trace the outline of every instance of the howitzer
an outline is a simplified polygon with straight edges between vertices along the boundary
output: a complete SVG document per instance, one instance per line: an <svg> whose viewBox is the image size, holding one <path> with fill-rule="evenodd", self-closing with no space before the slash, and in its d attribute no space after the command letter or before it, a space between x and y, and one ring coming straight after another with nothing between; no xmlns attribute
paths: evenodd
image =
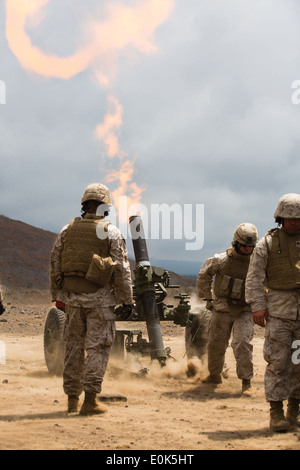
<svg viewBox="0 0 300 470"><path fill-rule="evenodd" d="M1 300L0 302L0 317L3 313L4 315L5 309L5 308Z"/></svg>
<svg viewBox="0 0 300 470"><path fill-rule="evenodd" d="M158 277L162 272L157 273L151 266L148 253L143 226L142 220L138 215L130 217L129 221L132 237L134 251L136 263L136 267L134 271L135 276L134 285L136 299L141 305L141 309L146 322L149 339L149 343L151 359L157 359L161 365L165 365L167 354L164 348L163 340L160 325L160 315L156 300L156 290L155 285ZM164 294L165 287L161 284L161 288Z"/></svg>
<svg viewBox="0 0 300 470"><path fill-rule="evenodd" d="M164 302L168 294L168 289L179 288L179 285L171 285L169 272L159 267L153 267L150 262L144 233L142 220L140 216L132 216L129 221L132 236L136 265L134 271L133 289L134 301L134 306L131 314L123 311L129 306L121 306L115 309L116 321L127 322L145 321L149 338L149 342L142 337L142 330L133 328L117 328L115 341L112 348L112 356L120 359L125 358L125 350L130 354L149 356L164 366L171 352L170 348L164 348L164 344L160 325L162 321L171 321L175 324L185 328L186 357L198 356L201 360L206 351L207 339L207 328L211 314L209 310L203 308L198 312L192 312L188 294L183 293L173 296L180 301L177 306L167 305ZM63 333L65 321L64 305L57 305L49 311L44 328L44 351L46 363L50 374L61 375L63 368L64 348Z"/></svg>

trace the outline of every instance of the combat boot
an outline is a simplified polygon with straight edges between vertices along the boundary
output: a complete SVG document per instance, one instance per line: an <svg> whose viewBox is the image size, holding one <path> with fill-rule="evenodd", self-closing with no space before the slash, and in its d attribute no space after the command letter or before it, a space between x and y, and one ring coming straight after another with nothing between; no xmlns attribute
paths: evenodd
<svg viewBox="0 0 300 470"><path fill-rule="evenodd" d="M68 396L68 413L77 413L79 408L79 398L76 396Z"/></svg>
<svg viewBox="0 0 300 470"><path fill-rule="evenodd" d="M242 382L242 394L243 396L252 397L254 393L251 382L250 380L243 379Z"/></svg>
<svg viewBox="0 0 300 470"><path fill-rule="evenodd" d="M222 378L220 374L210 374L207 378L202 381L203 383L210 384L215 384L215 385L223 383L222 382Z"/></svg>
<svg viewBox="0 0 300 470"><path fill-rule="evenodd" d="M286 432L290 430L290 426L288 421L287 420L284 415L283 407L283 403L280 401L276 402L270 402L270 427L272 431L277 432Z"/></svg>
<svg viewBox="0 0 300 470"><path fill-rule="evenodd" d="M83 416L93 415L97 415L105 413L107 411L107 407L104 405L96 402L96 394L86 392L85 395L85 399L79 414Z"/></svg>
<svg viewBox="0 0 300 470"><path fill-rule="evenodd" d="M292 398L290 398L288 402L287 419L290 425L294 428L299 428L300 426L299 413L299 408L300 400Z"/></svg>

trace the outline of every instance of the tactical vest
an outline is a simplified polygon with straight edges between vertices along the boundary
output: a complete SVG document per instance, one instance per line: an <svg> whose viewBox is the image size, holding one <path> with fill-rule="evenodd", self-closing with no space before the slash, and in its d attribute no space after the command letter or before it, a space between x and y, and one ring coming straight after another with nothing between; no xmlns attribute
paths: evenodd
<svg viewBox="0 0 300 470"><path fill-rule="evenodd" d="M277 229L279 228L268 231L272 238L272 248L268 250L268 260L266 274L267 272L268 287L275 290L287 290L300 289L300 234L289 234L283 229Z"/></svg>
<svg viewBox="0 0 300 470"><path fill-rule="evenodd" d="M230 248L226 251L227 257L220 269L216 274L214 285L214 292L217 297L227 299L229 310L237 312L242 310L247 305L245 301L245 283L250 261L250 255L240 255L232 248Z"/></svg>
<svg viewBox="0 0 300 470"><path fill-rule="evenodd" d="M75 218L70 224L67 230L64 246L62 253L62 269L63 279L62 288L69 291L77 293L95 293L100 286L90 281L85 278L95 254L105 258L109 255L109 241L108 237L104 239L99 238L96 231L98 224L103 224L102 233L107 231L108 222L97 216L88 214L83 218Z"/></svg>

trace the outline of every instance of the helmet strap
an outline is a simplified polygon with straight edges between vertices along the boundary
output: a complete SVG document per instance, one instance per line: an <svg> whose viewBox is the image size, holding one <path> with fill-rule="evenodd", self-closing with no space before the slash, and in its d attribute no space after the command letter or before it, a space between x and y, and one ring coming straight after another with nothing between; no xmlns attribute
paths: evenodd
<svg viewBox="0 0 300 470"><path fill-rule="evenodd" d="M82 205L81 212L83 218L87 213L92 214L96 214L99 203L98 201L91 200L84 202Z"/></svg>

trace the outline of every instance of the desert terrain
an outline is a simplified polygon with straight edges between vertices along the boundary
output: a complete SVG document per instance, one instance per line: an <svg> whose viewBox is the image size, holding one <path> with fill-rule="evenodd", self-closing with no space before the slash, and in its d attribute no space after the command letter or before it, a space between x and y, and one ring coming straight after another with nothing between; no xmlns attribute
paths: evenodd
<svg viewBox="0 0 300 470"><path fill-rule="evenodd" d="M50 375L45 363L43 345L45 320L52 305L49 293L49 258L56 234L35 227L0 215L0 255L1 261L0 280L6 311L0 318L0 360L4 345L6 354L5 364L0 364L0 450L101 450L109 452L132 452L144 450L153 451L172 451L225 450L300 450L300 433L274 434L269 431L269 412L264 393L263 329L255 329L254 348L255 376L253 382L255 394L252 398L240 397L241 385L235 374L235 361L230 347L226 359L229 368L228 378L215 388L200 381L207 375L205 361L192 360L195 376L187 377L188 362L185 352L185 330L171 322L162 322L161 326L165 348L171 347L171 357L164 368L146 358L139 362L126 359L121 362L112 357L103 385L103 394L109 398L115 395L121 396L122 401L107 401L108 413L97 417L84 417L66 414L66 399L62 386L62 378ZM171 283L182 285L182 291L192 293L191 280L171 273ZM147 339L146 324L118 323L117 328L140 328ZM191 296L192 312L198 307L196 298ZM135 375L143 368L148 368L148 373L143 376ZM166 303L173 303L171 298Z"/></svg>
<svg viewBox="0 0 300 470"><path fill-rule="evenodd" d="M103 392L108 398L114 395L121 395L121 401L107 402L108 412L102 416L84 417L66 414L66 399L62 387L62 378L50 375L45 364L43 349L43 332L45 320L52 303L46 294L28 292L17 295L6 294L5 301L8 310L0 319L0 340L6 345L6 364L0 364L0 450L103 450L115 453L125 451L132 452L142 450L154 451L173 450L182 452L204 450L300 450L300 433L273 434L269 429L268 405L265 401L263 380L265 365L263 358L263 331L258 328L254 340L255 376L253 382L255 394L252 398L240 396L241 385L235 374L235 362L230 347L227 354L228 378L215 388L210 385L204 384L200 381L207 373L205 361L193 360L196 375L187 378L187 360L185 356L184 329L169 322L161 324L165 347L171 347L173 359L169 359L166 367L162 368L156 363L151 364L148 358L143 359L143 366L150 370L144 377L135 376L132 372L138 372L140 365L126 360L120 364L111 361L104 381ZM132 327L132 324L123 323L117 327ZM116 366L124 372L116 374Z"/></svg>

